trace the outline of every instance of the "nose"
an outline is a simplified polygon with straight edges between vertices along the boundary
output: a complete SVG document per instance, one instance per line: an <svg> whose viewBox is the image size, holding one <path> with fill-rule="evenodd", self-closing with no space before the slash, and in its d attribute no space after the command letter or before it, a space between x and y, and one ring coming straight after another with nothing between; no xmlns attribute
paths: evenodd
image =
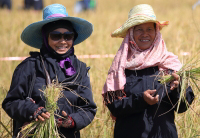
<svg viewBox="0 0 200 138"><path fill-rule="evenodd" d="M145 37L149 36L148 35L148 32L147 31L143 31L143 34L141 34Z"/></svg>
<svg viewBox="0 0 200 138"><path fill-rule="evenodd" d="M65 41L64 36L62 36L60 40L61 43L66 43L66 39Z"/></svg>

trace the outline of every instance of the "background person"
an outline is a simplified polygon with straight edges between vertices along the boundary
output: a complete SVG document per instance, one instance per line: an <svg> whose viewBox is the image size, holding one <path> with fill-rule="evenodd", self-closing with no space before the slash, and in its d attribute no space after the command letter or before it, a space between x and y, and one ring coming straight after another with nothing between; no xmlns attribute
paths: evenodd
<svg viewBox="0 0 200 138"><path fill-rule="evenodd" d="M80 13L84 11L91 10L95 10L97 5L97 0L77 0L74 7L74 13Z"/></svg>
<svg viewBox="0 0 200 138"><path fill-rule="evenodd" d="M44 6L43 1L44 0L24 0L24 9L29 9L34 8L34 10L42 10Z"/></svg>
<svg viewBox="0 0 200 138"><path fill-rule="evenodd" d="M6 6L7 9L11 10L12 8L12 1L10 0L0 0L0 8L4 8Z"/></svg>
<svg viewBox="0 0 200 138"><path fill-rule="evenodd" d="M45 102L43 94L40 90L46 86L47 82L46 78L47 74L45 72L44 68L46 68L51 80L58 80L58 82L67 85L63 92L64 96L57 101L59 109L58 114L64 118L56 116L59 132L67 138L80 138L80 130L90 124L96 113L96 104L94 103L90 83L90 79L88 75L89 68L74 55L74 46L80 43L89 37L93 31L93 27L91 23L83 19L76 17L70 17L66 11L65 6L58 4L52 4L43 9L43 20L38 22L33 23L26 27L22 33L21 36L22 41L32 47L40 49L40 52L32 52L30 56L17 66L13 75L12 82L8 93L2 104L3 108L6 112L14 121L14 133L13 138L15 138L23 125L31 121L44 121L50 117L50 114L45 109Z"/></svg>
<svg viewBox="0 0 200 138"><path fill-rule="evenodd" d="M170 52L168 52L160 31L164 26L168 25L168 22L161 22L156 20L156 16L151 6L146 4L141 4L132 8L129 13L127 21L123 25L113 32L111 36L124 38L111 66L103 89L104 102L110 111L116 121L114 131L114 137L117 138L160 138L178 138L176 127L174 121L174 111L176 111L177 105L180 95L179 96L180 88L180 78L176 73L172 73L175 79L169 84L166 87L160 83L156 77L162 72L168 73L180 70L182 66L177 56ZM189 86L186 91L186 100L190 105L195 97L192 90ZM179 108L178 112L181 113L187 110L187 106L184 100L182 101Z"/></svg>

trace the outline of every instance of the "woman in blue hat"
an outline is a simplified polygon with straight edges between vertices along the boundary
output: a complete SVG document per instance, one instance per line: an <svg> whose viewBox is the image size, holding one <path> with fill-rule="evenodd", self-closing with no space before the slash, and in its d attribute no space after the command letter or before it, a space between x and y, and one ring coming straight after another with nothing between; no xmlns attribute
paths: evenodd
<svg viewBox="0 0 200 138"><path fill-rule="evenodd" d="M21 128L24 124L33 120L37 120L44 121L50 117L50 114L46 111L44 98L40 90L44 88L48 83L50 77L50 81L57 79L61 83L67 83L69 89L65 89L63 92L66 98L60 98L58 101L59 110L58 114L66 119L57 117L57 125L61 134L67 138L80 138L80 130L90 124L96 113L96 104L94 103L90 83L90 79L88 75L89 68L74 55L74 46L88 38L91 34L93 30L93 25L89 22L83 19L76 17L71 17L68 15L64 6L59 4L52 4L43 9L43 20L29 25L24 30L21 35L21 39L28 45L40 49L40 52L31 52L29 57L17 66L13 75L12 82L8 93L2 104L3 108L6 112L14 121L13 138L17 137ZM77 93L77 95L73 94L70 89Z"/></svg>

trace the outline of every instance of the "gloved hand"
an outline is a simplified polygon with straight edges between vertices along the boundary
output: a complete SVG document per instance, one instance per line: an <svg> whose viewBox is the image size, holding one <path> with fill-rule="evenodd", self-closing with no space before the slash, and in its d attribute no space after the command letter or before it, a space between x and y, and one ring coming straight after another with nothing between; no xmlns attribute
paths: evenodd
<svg viewBox="0 0 200 138"><path fill-rule="evenodd" d="M44 107L38 107L38 110L37 108L33 115L30 116L29 119L32 120L34 119L36 121L40 120L41 121L45 121L45 119L49 119L50 117L50 113L48 112L47 111ZM32 98L28 97L26 99L31 101L31 102L35 103L35 102Z"/></svg>
<svg viewBox="0 0 200 138"><path fill-rule="evenodd" d="M73 119L72 120L72 116L71 118L65 111L62 111L63 118L60 118L56 119L57 125L58 127L73 128L75 127L75 123Z"/></svg>
<svg viewBox="0 0 200 138"><path fill-rule="evenodd" d="M38 107L38 109L34 112L34 116L33 116L35 120L35 121L42 120L40 121L45 121L45 119L49 119L50 117L50 113L48 112L47 111L44 107Z"/></svg>

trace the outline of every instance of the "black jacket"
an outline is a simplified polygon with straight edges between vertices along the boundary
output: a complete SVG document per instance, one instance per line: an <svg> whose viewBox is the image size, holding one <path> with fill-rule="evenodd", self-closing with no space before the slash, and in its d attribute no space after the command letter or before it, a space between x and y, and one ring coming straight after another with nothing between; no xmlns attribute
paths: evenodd
<svg viewBox="0 0 200 138"><path fill-rule="evenodd" d="M117 118L114 131L114 137L117 138L125 138L123 137L130 138L177 138L177 132L176 127L174 121L174 111L176 111L177 106L173 107L177 103L179 96L178 89L170 90L170 86L167 84L167 90L170 100L166 94L166 91L163 85L160 84L155 78L159 71L157 67L153 67L140 70L136 71L130 70L125 69L126 78L126 82L124 90L126 92L126 96L121 100L115 100L111 103L106 105L113 115ZM159 103L153 105L149 105L144 101L143 94L144 90L145 91L149 89L157 89L159 95L160 101ZM191 104L194 98L193 90L188 86L186 96L187 101ZM187 108L184 102L182 102L178 112L181 113L187 110ZM171 101L173 104L172 106Z"/></svg>
<svg viewBox="0 0 200 138"><path fill-rule="evenodd" d="M33 119L30 118L39 106L45 106L43 95L41 95L40 89L43 89L46 84L46 80L39 54L34 54L36 55L30 57L26 59L20 64L18 66L15 70L9 92L8 93L2 104L3 108L6 112L14 121L14 137L16 137L21 127L25 122L29 122ZM86 66L86 64L78 60L74 54L73 58L75 58L77 62L79 69L80 73L77 78L78 82L75 81L74 84L69 84L67 87L75 91L79 95L87 100L87 103L79 97L74 94L67 89L65 89L64 94L69 101L74 105L79 107L72 106L68 103L66 99L64 98L59 99L58 103L59 109L65 111L74 119L75 123L75 128L59 128L59 130L65 137L70 138L75 138L73 137L79 138L80 134L79 130L85 127L90 124L94 117L96 113L96 104L94 103L90 83L90 79L88 75L88 69ZM56 79L57 75L59 82L63 81L66 83L68 78L65 74L63 70L57 66L57 62L55 62L50 57L43 55L45 64L49 73L51 80ZM31 97L36 103L36 105L27 98L33 76L34 71L36 71L36 78L33 89Z"/></svg>

